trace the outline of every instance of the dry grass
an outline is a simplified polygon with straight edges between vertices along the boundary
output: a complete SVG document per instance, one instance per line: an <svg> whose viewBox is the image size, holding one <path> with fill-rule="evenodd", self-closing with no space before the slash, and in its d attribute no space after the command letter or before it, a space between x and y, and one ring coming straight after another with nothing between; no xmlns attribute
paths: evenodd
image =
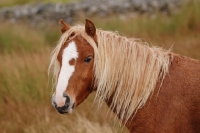
<svg viewBox="0 0 200 133"><path fill-rule="evenodd" d="M0 128L2 133L47 133L56 132L60 133L67 132L81 133L100 132L114 132L119 127L114 127L113 121L106 122L109 119L105 119L105 115L103 115L107 113L107 107L104 105L102 113L96 113L96 108L92 106L94 96L92 95L81 105L76 110L75 115L67 116L58 114L51 104L51 83L48 83L48 77L47 72L49 61L51 48L50 46L48 36L55 36L48 32L48 30L43 33L39 30L33 29L27 26L21 25L10 25L6 23L2 23L2 29L0 33L0 45L1 49L0 60L0 106L1 104L0 113ZM60 36L59 30L57 30L56 36ZM29 32L28 36L24 34Z"/></svg>
<svg viewBox="0 0 200 133"><path fill-rule="evenodd" d="M52 106L51 103L51 85L48 86L48 80L47 71L51 49L60 36L59 25L49 27L37 28L31 28L24 24L11 25L6 23L1 23L0 28L0 98L0 128L2 133L51 133L55 132L62 133L93 133L113 133L120 130L119 125L115 126L113 118L105 117L108 109L105 105L96 114L96 106L91 107L93 102L94 93L75 110L74 114L67 116L58 114ZM200 10L198 4L194 4L182 9L179 14L168 16L163 16L159 14L153 19L144 15L140 17L125 19L127 20L121 20L116 16L104 19L96 17L91 18L95 23L99 27L106 30L116 30L125 35L144 39L151 44L162 46L166 48L173 46L173 51L180 54L188 56L193 58L200 59L200 40L199 36L200 32ZM126 128L123 132L127 132Z"/></svg>
<svg viewBox="0 0 200 133"><path fill-rule="evenodd" d="M51 105L51 86L48 87L48 82L47 71L49 60L48 61L50 50L51 49L47 48L44 52L24 53L20 53L14 52L11 54L4 54L0 56L0 73L1 77L0 82L0 103L2 107L0 110L0 128L2 132L11 133L13 132L18 133L37 133L56 132L60 133L67 132L84 133L97 132L107 132L111 133L118 128L113 126L112 125L112 121L108 122L102 115L106 114L106 107L104 106L101 112L100 116L96 115L96 111L95 107L91 108L93 101L93 95L87 99L87 102L84 102L81 106L77 108L75 115L67 116L58 114L55 110Z"/></svg>

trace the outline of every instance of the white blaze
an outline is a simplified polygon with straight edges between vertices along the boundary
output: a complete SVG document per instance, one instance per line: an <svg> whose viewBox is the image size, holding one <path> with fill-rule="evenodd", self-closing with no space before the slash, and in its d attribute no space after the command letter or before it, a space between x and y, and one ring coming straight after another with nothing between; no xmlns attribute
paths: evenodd
<svg viewBox="0 0 200 133"><path fill-rule="evenodd" d="M68 85L68 82L73 73L75 69L75 65L70 65L69 62L71 59L76 59L78 56L78 54L75 42L71 41L73 42L70 42L68 46L63 50L62 61L62 65L59 75L57 84L56 88L55 101L56 102L58 106L63 106L65 103L65 99L67 98L63 97L63 94L66 89Z"/></svg>

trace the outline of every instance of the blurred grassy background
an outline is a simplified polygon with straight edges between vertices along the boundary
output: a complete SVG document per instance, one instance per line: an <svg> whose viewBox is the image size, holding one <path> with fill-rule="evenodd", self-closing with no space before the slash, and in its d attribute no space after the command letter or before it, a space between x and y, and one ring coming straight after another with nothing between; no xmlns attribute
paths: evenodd
<svg viewBox="0 0 200 133"><path fill-rule="evenodd" d="M9 6L19 5L26 4L28 2L33 2L31 3L40 2L48 3L52 2L50 3L54 2L58 2L57 0L1 0L0 3L0 7ZM59 2L64 2L67 3L78 1L81 1L79 0L59 0Z"/></svg>
<svg viewBox="0 0 200 133"><path fill-rule="evenodd" d="M47 25L43 27L31 27L25 23L20 23L12 24L5 22L1 22L0 29L0 106L0 128L2 133L65 133L63 132L72 133L113 133L119 130L119 126L114 124L115 123L113 119L105 118L107 111L107 107L104 105L96 114L96 105L92 106L94 94L93 94L75 110L74 114L68 116L58 114L52 106L51 103L51 82L48 78L47 72L51 49L55 45L61 34L59 29L59 25ZM188 56L196 59L200 59L200 3L194 1L187 5L183 6L178 13L169 15L170 16L159 13L155 14L153 17L145 14L133 18L119 19L119 17L114 15L108 18L100 18L96 16L90 17L89 19L93 20L97 27L106 30L118 31L121 34L131 37L141 38L146 41L151 45L157 45L166 48L173 46L173 51L182 55ZM86 16L81 16L76 19L83 23ZM10 3L14 4L22 2L19 0L14 0ZM0 6L5 5L5 1L1 1ZM123 132L127 132L125 128Z"/></svg>

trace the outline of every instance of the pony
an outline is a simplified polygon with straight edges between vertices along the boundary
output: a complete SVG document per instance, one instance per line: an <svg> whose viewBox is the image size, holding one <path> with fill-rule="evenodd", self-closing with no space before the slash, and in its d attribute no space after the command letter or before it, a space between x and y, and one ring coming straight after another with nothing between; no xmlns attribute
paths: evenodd
<svg viewBox="0 0 200 133"><path fill-rule="evenodd" d="M100 107L104 101L108 106L128 129L132 133L191 133L195 133L200 132L200 61L173 53L160 47L151 46L139 39L122 36L115 32L101 30L96 28L94 24L91 20L86 19L85 25L79 25L71 26L62 20L60 20L62 34L56 46L52 52L49 68L49 72L53 72L53 76L55 84L55 90L52 96L52 104L59 113L64 114L71 114L77 106L81 103L94 91L96 92L95 100Z"/></svg>

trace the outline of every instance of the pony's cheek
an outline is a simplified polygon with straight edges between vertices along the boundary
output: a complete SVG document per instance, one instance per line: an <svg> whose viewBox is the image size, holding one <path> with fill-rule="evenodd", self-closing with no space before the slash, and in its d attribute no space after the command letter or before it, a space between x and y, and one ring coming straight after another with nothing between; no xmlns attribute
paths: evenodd
<svg viewBox="0 0 200 133"><path fill-rule="evenodd" d="M79 106L79 104L80 104L84 101L86 97L82 97L84 96L76 98L77 99L75 103L75 107Z"/></svg>

